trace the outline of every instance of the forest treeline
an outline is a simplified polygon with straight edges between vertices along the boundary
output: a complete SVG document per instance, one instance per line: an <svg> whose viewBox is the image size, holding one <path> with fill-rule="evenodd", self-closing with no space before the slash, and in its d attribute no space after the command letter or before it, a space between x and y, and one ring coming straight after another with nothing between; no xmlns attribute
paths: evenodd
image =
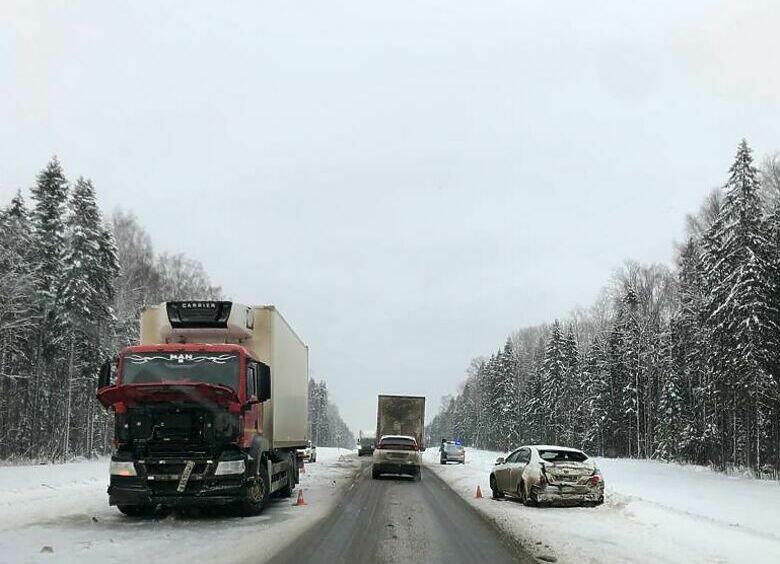
<svg viewBox="0 0 780 564"><path fill-rule="evenodd" d="M777 476L780 465L780 162L775 156L757 166L746 141L740 143L725 184L708 197L697 214L688 217L685 240L678 245L674 267L627 262L616 274L592 307L574 312L567 321L517 330L492 356L473 360L459 393L445 399L427 431L432 438L453 437L475 447L505 451L519 444L548 443L575 446L597 455L660 459L713 465L718 468L748 467L763 475Z"/></svg>
<svg viewBox="0 0 780 564"><path fill-rule="evenodd" d="M95 400L98 366L125 345L137 344L141 305L179 299L221 299L223 290L212 283L201 263L182 254L156 253L150 237L132 214L119 210L106 220L98 207L93 183L83 177L69 183L60 162L54 157L38 175L27 203L20 191L0 212L0 459L16 458L58 460L109 452L113 433L112 418Z"/></svg>
<svg viewBox="0 0 780 564"><path fill-rule="evenodd" d="M326 381L317 382L310 378L308 386L308 406L309 436L315 446L340 447L350 449L355 449L355 437L341 417L337 406L330 401Z"/></svg>

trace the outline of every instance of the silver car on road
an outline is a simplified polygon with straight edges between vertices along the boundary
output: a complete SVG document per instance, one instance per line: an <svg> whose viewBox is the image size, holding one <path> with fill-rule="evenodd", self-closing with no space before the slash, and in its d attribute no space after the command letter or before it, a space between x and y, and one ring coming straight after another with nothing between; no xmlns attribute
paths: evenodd
<svg viewBox="0 0 780 564"><path fill-rule="evenodd" d="M585 504L598 505L604 502L604 480L594 461L581 450L566 447L550 445L528 445L516 449L505 458L498 458L490 475L490 486L495 499L508 495L519 498L525 505L550 504Z"/></svg>
<svg viewBox="0 0 780 564"><path fill-rule="evenodd" d="M396 474L412 476L416 481L421 479L421 454L417 443L414 437L401 435L383 435L379 441L373 453L372 476L375 480L384 474Z"/></svg>

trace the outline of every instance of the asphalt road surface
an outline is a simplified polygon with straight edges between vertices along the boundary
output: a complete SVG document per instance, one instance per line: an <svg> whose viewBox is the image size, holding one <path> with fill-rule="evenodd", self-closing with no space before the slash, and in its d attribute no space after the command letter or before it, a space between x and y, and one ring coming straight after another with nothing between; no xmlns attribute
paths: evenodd
<svg viewBox="0 0 780 564"><path fill-rule="evenodd" d="M533 557L509 542L433 473L423 468L422 480L418 483L410 479L389 477L374 481L370 476L370 464L364 464L361 474L331 515L300 537L272 560L272 564L399 563L489 563L493 564L537 562Z"/></svg>

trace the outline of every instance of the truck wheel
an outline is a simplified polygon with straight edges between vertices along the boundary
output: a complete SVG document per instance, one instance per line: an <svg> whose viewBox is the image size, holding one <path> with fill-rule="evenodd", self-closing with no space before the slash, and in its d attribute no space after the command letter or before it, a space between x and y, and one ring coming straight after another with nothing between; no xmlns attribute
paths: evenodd
<svg viewBox="0 0 780 564"><path fill-rule="evenodd" d="M247 484L245 497L241 504L241 511L242 515L247 516L257 515L262 512L269 498L270 482L267 470L262 461L258 461L259 469L256 478Z"/></svg>
<svg viewBox="0 0 780 564"><path fill-rule="evenodd" d="M147 516L152 514L157 507L153 505L117 505L118 510L124 515L134 517Z"/></svg>
<svg viewBox="0 0 780 564"><path fill-rule="evenodd" d="M287 472L288 481L286 485L282 487L279 491L279 496L288 498L293 496L293 494L295 487L295 470L296 458L294 453L290 460L290 466Z"/></svg>

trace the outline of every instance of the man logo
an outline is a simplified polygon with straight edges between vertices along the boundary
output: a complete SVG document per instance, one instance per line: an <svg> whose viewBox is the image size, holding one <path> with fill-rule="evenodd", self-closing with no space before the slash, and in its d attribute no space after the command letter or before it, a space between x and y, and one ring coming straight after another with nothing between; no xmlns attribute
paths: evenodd
<svg viewBox="0 0 780 564"><path fill-rule="evenodd" d="M187 354L181 353L179 354L170 354L169 356L169 360L175 360L180 364L184 363L185 360L190 360L194 359L192 354Z"/></svg>

